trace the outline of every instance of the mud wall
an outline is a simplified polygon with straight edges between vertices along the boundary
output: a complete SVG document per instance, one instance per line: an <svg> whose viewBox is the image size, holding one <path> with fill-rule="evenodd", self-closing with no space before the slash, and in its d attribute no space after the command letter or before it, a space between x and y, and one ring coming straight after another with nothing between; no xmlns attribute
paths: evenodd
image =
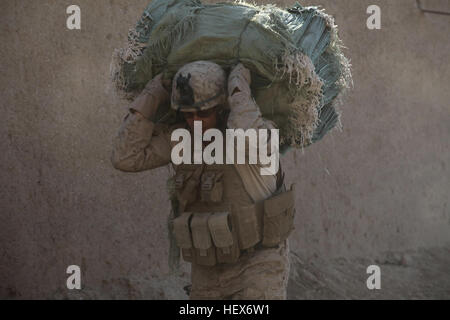
<svg viewBox="0 0 450 320"><path fill-rule="evenodd" d="M122 1L117 0L37 1L4 0L0 2L1 73L0 162L1 169L0 206L0 298L44 298L65 297L66 267L73 264L81 266L84 295L93 298L103 297L101 292L109 292L107 297L146 298L169 298L181 296L179 280L168 275L167 258L168 244L166 226L169 205L165 183L168 172L167 168L136 174L126 174L114 170L110 163L111 140L126 112L126 102L117 98L109 80L109 65L112 49L123 46L128 29L137 21L148 0ZM449 175L450 95L448 88L450 77L450 19L445 16L422 14L413 1L321 0L301 2L305 4L320 4L335 17L353 65L354 88L341 108L343 131L335 131L318 144L301 151L290 152L282 161L289 182L297 182L297 203L296 231L291 240L291 248L305 256L336 257L371 256L383 251L446 246L450 243ZM71 3L81 6L82 29L74 32L66 28L66 9ZM382 30L368 30L366 8L373 3L382 9ZM430 1L427 5L436 9L450 9L448 1ZM283 6L292 5L292 1L269 1ZM180 279L187 279L188 266L184 266Z"/></svg>

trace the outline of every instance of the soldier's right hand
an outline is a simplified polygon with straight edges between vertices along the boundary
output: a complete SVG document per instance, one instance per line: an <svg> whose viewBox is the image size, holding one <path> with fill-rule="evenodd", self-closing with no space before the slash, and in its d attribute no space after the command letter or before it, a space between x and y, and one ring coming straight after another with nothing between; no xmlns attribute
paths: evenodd
<svg viewBox="0 0 450 320"><path fill-rule="evenodd" d="M162 73L156 76L147 83L143 90L133 102L130 106L130 111L138 114L147 119L151 119L156 112L159 107L164 104L170 102L170 95L169 91L164 87L167 82L162 79Z"/></svg>

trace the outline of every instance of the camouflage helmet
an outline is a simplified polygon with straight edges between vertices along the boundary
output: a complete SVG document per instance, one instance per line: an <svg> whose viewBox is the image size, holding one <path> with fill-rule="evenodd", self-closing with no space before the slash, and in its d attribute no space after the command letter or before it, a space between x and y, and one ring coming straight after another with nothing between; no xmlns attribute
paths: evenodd
<svg viewBox="0 0 450 320"><path fill-rule="evenodd" d="M196 61L187 64L180 68L174 77L172 84L171 107L176 110L187 112L191 112L209 109L219 105L224 105L226 102L226 73L218 64L208 61Z"/></svg>

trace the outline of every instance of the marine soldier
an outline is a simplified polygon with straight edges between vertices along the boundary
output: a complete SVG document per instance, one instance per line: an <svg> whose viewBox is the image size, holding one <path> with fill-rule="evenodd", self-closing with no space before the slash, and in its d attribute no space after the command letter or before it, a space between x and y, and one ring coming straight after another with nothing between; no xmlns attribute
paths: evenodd
<svg viewBox="0 0 450 320"><path fill-rule="evenodd" d="M113 142L112 164L116 169L127 172L139 172L170 164L174 167L175 174L173 178L174 190L177 202L176 214L172 222L172 230L184 260L192 264L190 299L286 299L286 291L289 272L289 247L287 238L293 229L294 207L293 189L285 190L281 168L276 175L261 175L260 169L265 167L260 164L171 164L171 151L174 144L171 140L171 133L177 128L185 128L193 132L195 121L201 121L203 131L214 128L223 131L227 128L234 129L273 129L275 124L263 118L250 90L251 72L240 63L232 68L228 76L220 66L210 61L195 61L180 68L171 82L162 81L162 73L152 79L132 104ZM157 109L164 103L170 103L171 107L181 113L185 121L172 126L154 123L153 119Z"/></svg>

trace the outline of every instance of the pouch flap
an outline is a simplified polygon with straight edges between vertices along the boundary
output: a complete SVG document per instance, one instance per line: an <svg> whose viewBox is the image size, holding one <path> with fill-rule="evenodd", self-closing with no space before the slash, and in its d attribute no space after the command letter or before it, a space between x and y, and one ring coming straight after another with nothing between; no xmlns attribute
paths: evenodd
<svg viewBox="0 0 450 320"><path fill-rule="evenodd" d="M215 183L219 181L222 177L223 176L223 172L213 171L207 171L202 174L201 181L201 188L203 191L207 191L212 190L213 187Z"/></svg>
<svg viewBox="0 0 450 320"><path fill-rule="evenodd" d="M215 181L215 172L209 171L207 171L203 173L201 179L201 190L208 191L212 189Z"/></svg>
<svg viewBox="0 0 450 320"><path fill-rule="evenodd" d="M233 237L232 233L230 229L229 220L229 216L230 218L229 212L217 212L212 215L209 219L208 223L212 238L216 247L221 248L229 247L233 245Z"/></svg>
<svg viewBox="0 0 450 320"><path fill-rule="evenodd" d="M184 185L185 181L186 181L189 179L193 172L192 170L179 170L179 171L176 175L174 180L176 189L182 189Z"/></svg>
<svg viewBox="0 0 450 320"><path fill-rule="evenodd" d="M239 236L240 244L241 249L247 249L257 244L261 240L262 228L262 209L260 205L252 204L254 205L240 207L236 216L237 227ZM259 214L261 217L257 218Z"/></svg>
<svg viewBox="0 0 450 320"><path fill-rule="evenodd" d="M193 243L194 247L198 249L205 250L209 249L212 245L211 235L208 226L208 220L211 214L209 213L194 213L193 217L191 221L191 227Z"/></svg>
<svg viewBox="0 0 450 320"><path fill-rule="evenodd" d="M293 189L288 191L284 192L264 201L264 209L266 216L271 217L276 216L285 211L291 208L295 205L294 194Z"/></svg>
<svg viewBox="0 0 450 320"><path fill-rule="evenodd" d="M183 249L187 249L192 248L192 244L191 235L189 227L189 224L190 218L192 214L191 212L185 212L179 217L173 220L173 229L176 241L178 246Z"/></svg>

